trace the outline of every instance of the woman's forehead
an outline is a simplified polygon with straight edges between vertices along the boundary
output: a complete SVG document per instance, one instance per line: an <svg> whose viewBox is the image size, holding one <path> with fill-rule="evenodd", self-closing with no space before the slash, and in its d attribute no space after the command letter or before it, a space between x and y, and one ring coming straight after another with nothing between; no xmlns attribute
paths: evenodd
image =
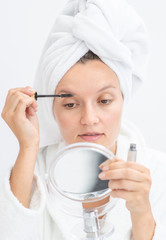
<svg viewBox="0 0 166 240"><path fill-rule="evenodd" d="M70 91L76 90L79 88L85 89L91 88L95 88L97 92L98 91L103 90L107 88L119 88L119 81L117 76L107 65L100 61L89 61L88 63L84 64L76 64L70 69L68 71L63 77L58 84L56 90L61 91L66 89Z"/></svg>
<svg viewBox="0 0 166 240"><path fill-rule="evenodd" d="M112 91L117 91L118 89L112 85L105 85L105 86L100 88L96 86L93 88L87 88L81 89L83 88L77 88L73 87L73 88L70 86L71 87L67 86L69 87L65 86L62 86L62 87L58 89L58 91L59 89L58 94L67 93L75 94L80 93L85 91L85 92L90 90L91 93L103 93L101 92L109 90Z"/></svg>

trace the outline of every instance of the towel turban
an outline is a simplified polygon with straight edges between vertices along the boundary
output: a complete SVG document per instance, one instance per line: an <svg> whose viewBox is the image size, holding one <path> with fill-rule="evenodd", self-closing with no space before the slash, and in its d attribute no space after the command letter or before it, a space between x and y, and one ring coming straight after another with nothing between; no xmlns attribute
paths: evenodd
<svg viewBox="0 0 166 240"><path fill-rule="evenodd" d="M38 67L34 83L35 90L40 94L53 94L58 83L64 75L84 54L90 50L94 53L117 74L120 84L121 90L124 96L124 102L128 101L133 93L143 81L145 77L148 53L146 29L142 20L131 6L124 0L69 0L65 5L62 11L57 17L54 25L47 39ZM38 113L40 128L40 147L56 143L62 140L57 123L53 115L52 107L53 99L40 99Z"/></svg>

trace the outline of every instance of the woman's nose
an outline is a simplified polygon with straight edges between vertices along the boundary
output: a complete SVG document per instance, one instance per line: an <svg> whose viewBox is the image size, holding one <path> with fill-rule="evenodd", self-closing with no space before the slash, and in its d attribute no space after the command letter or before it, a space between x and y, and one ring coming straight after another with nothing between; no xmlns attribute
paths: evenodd
<svg viewBox="0 0 166 240"><path fill-rule="evenodd" d="M84 108L81 115L81 124L86 125L93 125L99 122L99 118L95 108L94 108L90 106L85 108Z"/></svg>

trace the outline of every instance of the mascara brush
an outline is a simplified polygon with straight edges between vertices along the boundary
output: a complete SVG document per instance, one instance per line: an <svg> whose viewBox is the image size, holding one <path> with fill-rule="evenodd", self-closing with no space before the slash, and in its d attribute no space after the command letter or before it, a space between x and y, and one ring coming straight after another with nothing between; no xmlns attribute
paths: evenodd
<svg viewBox="0 0 166 240"><path fill-rule="evenodd" d="M61 97L62 98L75 96L72 94L63 94L57 95L59 94L51 95L38 95L36 91L32 96L34 98L35 98L36 101L38 98L51 97Z"/></svg>

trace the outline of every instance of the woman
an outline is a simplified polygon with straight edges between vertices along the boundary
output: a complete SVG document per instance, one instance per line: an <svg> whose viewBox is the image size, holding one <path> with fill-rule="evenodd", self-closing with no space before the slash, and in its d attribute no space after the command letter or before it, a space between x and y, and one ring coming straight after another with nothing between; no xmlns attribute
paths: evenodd
<svg viewBox="0 0 166 240"><path fill-rule="evenodd" d="M130 6L124 1L74 1L69 1L62 13L57 19L46 45L40 62L35 82L34 90L29 87L13 89L9 91L3 111L2 116L16 136L19 142L20 150L14 166L7 174L0 196L1 202L1 214L0 221L2 239L71 239L70 232L75 220L56 209L52 209L44 191L42 180L49 165L52 157L58 149L67 144L79 142L92 142L100 144L108 148L117 156L113 163L105 162L101 167L102 173L98 176L103 180L108 179L111 190L111 196L119 198L117 206L111 212L109 219L115 226L116 231L110 239L161 240L165 238L166 213L165 208L166 190L163 184L166 178L164 172L166 155L147 148L139 131L130 123L123 121L123 113L124 107L131 94L135 90L142 79L147 54L145 33L143 23ZM37 107L37 102L32 96L36 91L47 94L73 93L73 97L63 99L59 98L39 101L39 111ZM136 163L126 162L129 145L133 141L138 145L138 155ZM35 164L37 173L34 174ZM38 120L40 125L40 135Z"/></svg>

